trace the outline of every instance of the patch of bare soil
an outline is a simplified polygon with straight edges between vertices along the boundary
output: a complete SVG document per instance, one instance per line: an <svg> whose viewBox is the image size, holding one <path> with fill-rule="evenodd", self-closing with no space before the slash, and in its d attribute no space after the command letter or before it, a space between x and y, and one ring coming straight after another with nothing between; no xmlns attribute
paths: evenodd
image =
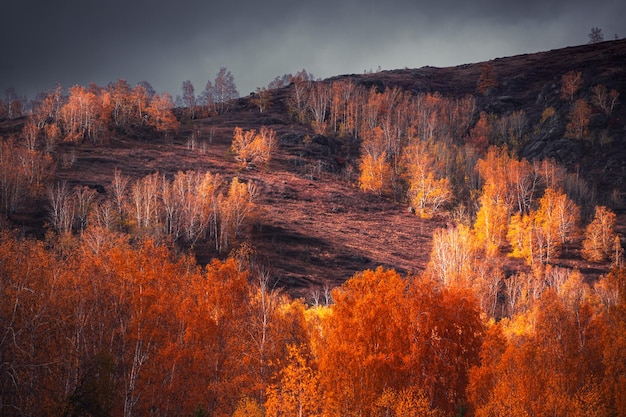
<svg viewBox="0 0 626 417"><path fill-rule="evenodd" d="M407 211L406 207L382 198L362 193L354 187L340 182L335 179L310 179L284 171L265 174L260 180L262 219L253 238L262 262L268 266L278 281L278 285L289 289L292 294L305 296L310 287L337 286L358 271L379 266L393 268L402 273L415 273L421 271L428 261L432 233L438 222L421 220Z"/></svg>

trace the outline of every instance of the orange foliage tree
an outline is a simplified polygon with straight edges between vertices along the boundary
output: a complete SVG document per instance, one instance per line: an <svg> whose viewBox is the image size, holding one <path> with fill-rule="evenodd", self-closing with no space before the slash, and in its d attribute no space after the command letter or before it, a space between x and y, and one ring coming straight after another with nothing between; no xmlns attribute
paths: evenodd
<svg viewBox="0 0 626 417"><path fill-rule="evenodd" d="M474 226L475 235L477 240L485 250L488 256L492 256L496 254L505 242L509 213L509 208L503 199L499 199L499 193L495 191L495 184L491 183L487 183L483 188L482 194L479 198L480 208L478 212Z"/></svg>
<svg viewBox="0 0 626 417"><path fill-rule="evenodd" d="M394 271L380 268L375 271L368 270L356 275L339 288L332 291L333 302L332 313L323 324L324 341L318 355L326 409L331 415L346 415L358 413L370 415L377 397L382 394L385 387L401 387L407 383L408 371L404 366L403 357L409 350L408 339L406 332L408 316L406 297L406 282Z"/></svg>
<svg viewBox="0 0 626 417"><path fill-rule="evenodd" d="M558 192L551 188L547 188L544 193L543 197L539 200L539 207L535 214L535 221L540 231L540 237L539 241L544 243L538 247L545 251L545 261L548 262L555 257L559 255L562 245L567 242L571 241L579 235L579 225L580 219L578 207L570 200L566 194L562 192Z"/></svg>
<svg viewBox="0 0 626 417"><path fill-rule="evenodd" d="M465 287L469 286L474 274L473 274L475 258L478 254L474 236L470 228L462 224L454 228L438 229L433 233L433 240L428 270L433 278L439 282L447 286L453 285L458 286Z"/></svg>
<svg viewBox="0 0 626 417"><path fill-rule="evenodd" d="M319 376L316 370L311 367L307 359L298 347L291 345L288 350L287 364L281 369L279 383L268 388L268 397L265 403L266 416L270 417L287 416L308 416L313 417L322 415L323 399L321 394Z"/></svg>
<svg viewBox="0 0 626 417"><path fill-rule="evenodd" d="M585 229L582 252L582 256L586 259L595 262L600 262L610 257L613 251L616 235L614 230L616 222L616 214L604 206L596 206L593 220Z"/></svg>
<svg viewBox="0 0 626 417"><path fill-rule="evenodd" d="M389 191L391 187L391 182L393 175L393 171L391 165L388 161L383 140L383 130L379 127L375 127L365 139L362 148L364 154L361 159L359 167L361 173L359 179L359 188L364 191L369 191L383 194Z"/></svg>
<svg viewBox="0 0 626 417"><path fill-rule="evenodd" d="M449 179L440 175L438 171L435 159L429 145L424 142L418 141L414 144L409 146L405 149L404 165L405 164L409 181L409 187L408 194L411 204L417 215L423 218L428 218L437 213L447 204L451 203L453 195Z"/></svg>
<svg viewBox="0 0 626 417"><path fill-rule="evenodd" d="M408 298L411 321L409 327L410 355L406 361L411 373L411 383L407 386L421 389L428 399L431 410L440 410L449 415L455 412L461 412L466 402L466 388L469 381L469 371L471 367L478 364L480 348L483 339L484 327L479 307L471 290L458 287L446 287L442 289L439 284L430 280L417 277L411 282Z"/></svg>
<svg viewBox="0 0 626 417"><path fill-rule="evenodd" d="M424 278L416 277L408 283L392 270L378 269L374 271L369 270L356 275L332 293L335 303L330 314L322 322L322 342L317 351L326 415L375 415L379 408L393 399L395 407L399 398L408 399L414 394L413 399L425 398L429 408L450 412L463 403L469 367L477 363L482 331L482 326L477 305L464 289L437 289L437 284Z"/></svg>
<svg viewBox="0 0 626 417"><path fill-rule="evenodd" d="M575 102L571 113L569 117L569 122L566 127L566 131L565 135L577 139L582 139L589 136L589 132L588 128L591 114L591 109L584 98Z"/></svg>
<svg viewBox="0 0 626 417"><path fill-rule="evenodd" d="M262 405L266 415L415 415L438 416L467 412L475 416L520 415L622 416L626 403L623 391L626 348L624 310L626 295L625 269L616 269L600 279L593 294L579 272L546 267L535 285L529 275L521 293L534 293L523 310L485 328L475 293L458 285L445 286L425 276L403 278L394 271L380 268L357 274L332 292L334 305L312 309L271 289L269 276L254 269L254 252L244 246L231 258L199 267L194 260L148 240L140 241L90 224L79 238L52 237L45 243L0 233L0 334L2 407L7 415L184 415L209 413L218 416L263 415Z"/></svg>
<svg viewBox="0 0 626 417"><path fill-rule="evenodd" d="M192 411L200 405L209 413L221 413L228 416L234 410L248 380L244 377L242 362L245 353L241 350L240 336L246 331L242 328L248 296L247 271L240 271L234 259L223 263L215 260L200 274L194 276L191 282L191 288L177 312L187 323L180 355L178 379L173 382L187 389L178 391L180 398L182 409ZM196 381L205 381L201 385Z"/></svg>
<svg viewBox="0 0 626 417"><path fill-rule="evenodd" d="M391 167L386 160L386 152L381 153L378 157L368 154L362 157L359 167L361 172L359 179L359 188L364 191L371 191L380 194L386 193L389 189L389 182L392 175Z"/></svg>
<svg viewBox="0 0 626 417"><path fill-rule="evenodd" d="M614 305L607 305L607 320L602 337L604 350L603 351L604 379L601 392L603 403L608 409L611 416L626 414L626 393L623 389L626 383L626 268L622 267L613 269L607 276L603 278L608 287L614 291Z"/></svg>
<svg viewBox="0 0 626 417"><path fill-rule="evenodd" d="M254 130L245 131L237 126L234 130L233 139L231 148L242 168L250 168L259 164L268 164L271 158L273 152L277 144L276 135L275 131L264 126L263 125L258 133Z"/></svg>
<svg viewBox="0 0 626 417"><path fill-rule="evenodd" d="M220 223L219 236L217 242L219 250L224 250L230 247L231 242L238 238L247 226L253 221L256 207L254 203L257 191L255 186L250 180L248 183L241 181L238 177L234 177L229 185L228 192L219 202L220 218Z"/></svg>
<svg viewBox="0 0 626 417"><path fill-rule="evenodd" d="M362 89L358 88L356 84L352 81L337 81L332 84L332 95L330 113L331 124L333 131L338 133L340 137L345 137L350 135L357 136L359 129L359 120L360 108L364 99L364 94Z"/></svg>
<svg viewBox="0 0 626 417"><path fill-rule="evenodd" d="M10 344L2 347L4 364L10 365L1 371L3 406L30 414L56 415L62 413L86 414L103 413L130 415L155 406L154 386L167 387L168 373L174 368L161 366L160 353L172 340L179 340L181 326L173 312L180 303L180 280L186 277L186 262L173 262L168 250L148 242L134 249L124 239L110 238L94 252L95 246L83 246L68 241L72 256L63 256L62 240L57 241L59 254L45 250L43 244L18 240L5 235L1 246L17 263L1 261L4 284L2 288L3 309L14 309L13 314L2 314L2 335L13 329L14 335Z"/></svg>
<svg viewBox="0 0 626 417"><path fill-rule="evenodd" d="M493 133L493 129L492 122L489 116L486 112L481 112L479 119L476 123L474 127L470 131L469 138L469 142L474 146L480 151L482 152L487 150L490 144Z"/></svg>
<svg viewBox="0 0 626 417"><path fill-rule="evenodd" d="M46 251L42 242L26 240L20 241L10 234L3 232L0 236L0 273L2 285L0 287L0 335L0 350L2 357L2 365L0 369L0 389L2 400L1 408L3 412L15 415L22 414L50 414L63 400L67 393L57 387L67 387L64 383L64 367L68 365L68 357L60 358L58 353L63 352L73 353L62 329L64 325L58 318L67 317L67 310L56 300L63 299L63 290L61 278L62 270L56 258ZM70 384L68 391L73 388Z"/></svg>
<svg viewBox="0 0 626 417"><path fill-rule="evenodd" d="M560 254L563 244L574 239L579 233L579 209L566 195L551 188L547 188L539 202L538 209L526 215L517 213L512 216L507 233L507 237L513 248L511 256L525 258L528 264L532 264L537 261L541 263L549 263Z"/></svg>
<svg viewBox="0 0 626 417"><path fill-rule="evenodd" d="M78 85L69 89L69 97L67 103L63 105L59 113L59 117L64 130L64 141L79 143L84 139L88 139L94 142L99 139L105 127L104 123L101 117L102 113L102 102L99 95L95 92Z"/></svg>
<svg viewBox="0 0 626 417"><path fill-rule="evenodd" d="M487 253L476 238L475 233L467 226L460 224L456 228L439 229L434 232L430 257L426 272L431 278L447 287L470 289L474 292L481 307L490 317L495 317L503 274L500 260L496 257Z"/></svg>
<svg viewBox="0 0 626 417"><path fill-rule="evenodd" d="M552 290L548 290L542 295L534 310L518 317L506 328L507 338L499 328L502 324L497 325L490 331L482 349L482 362L480 366L472 369L468 397L476 416L491 416L504 414L514 416L566 414L583 416L592 411L597 415L606 416L606 410L601 397L601 380L593 377L600 372L601 346L596 342L599 338L598 329L602 326L593 319L588 305L582 305L577 311L569 310Z"/></svg>
<svg viewBox="0 0 626 417"><path fill-rule="evenodd" d="M569 71L562 76L561 83L561 97L566 100L573 102L574 97L580 88L582 81L582 73L577 71Z"/></svg>
<svg viewBox="0 0 626 417"><path fill-rule="evenodd" d="M170 95L166 93L162 93L162 94L154 96L146 109L146 114L148 118L148 123L158 131L163 133L167 136L175 132L179 129L179 123L178 121L172 112L174 106Z"/></svg>
<svg viewBox="0 0 626 417"><path fill-rule="evenodd" d="M41 200L44 195L52 174L53 162L51 157L36 150L30 150L18 144L11 138L7 140L0 140L0 211L6 216L10 216L19 208L28 202L33 203Z"/></svg>

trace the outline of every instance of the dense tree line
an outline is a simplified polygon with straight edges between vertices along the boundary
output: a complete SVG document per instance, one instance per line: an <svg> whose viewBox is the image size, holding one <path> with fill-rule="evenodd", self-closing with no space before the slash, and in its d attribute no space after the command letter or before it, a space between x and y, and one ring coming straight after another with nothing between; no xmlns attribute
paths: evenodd
<svg viewBox="0 0 626 417"><path fill-rule="evenodd" d="M83 233L89 224L104 232L125 232L136 236L182 243L186 246L192 246L199 240L211 242L218 252L227 252L233 242L242 238L257 216L255 200L257 196L256 186L251 182L243 182L237 176L228 181L209 172L179 172L171 179L159 172L134 180L116 170L107 191L111 198L100 198L95 191L86 187L69 188L66 183L58 183L48 188L49 223L52 229L61 234Z"/></svg>
<svg viewBox="0 0 626 417"><path fill-rule="evenodd" d="M62 143L80 143L87 140L97 144L106 141L117 132L127 133L142 128L147 134L166 137L177 131L179 123L173 113L171 98L166 94L155 94L147 83L141 83L132 88L123 79L104 88L92 85L87 88L78 85L69 89L65 96L61 87L47 93L40 94L34 102L20 133L6 138L0 138L0 199L2 215L9 218L18 211L32 208L38 202L53 199L49 190L56 166L63 161L55 161L55 148ZM63 222L57 211L53 221ZM61 203L57 194L55 204Z"/></svg>
<svg viewBox="0 0 626 417"><path fill-rule="evenodd" d="M70 88L66 97L60 87L50 92L41 94L35 101L27 123L24 129L33 139L34 145L38 141L45 144L45 149L49 152L53 150L55 145L62 142L80 143L85 139L95 143L104 141L115 131L128 132L134 129L148 128L158 133L168 135L177 131L179 124L172 111L174 105L168 93L156 94L148 83L139 83L133 88L123 79L103 88L92 84L87 88L77 85Z"/></svg>
<svg viewBox="0 0 626 417"><path fill-rule="evenodd" d="M270 276L256 264L253 247L244 244L227 259L200 268L191 256L179 255L150 239L132 240L128 235L89 225L80 236L55 235L47 243L21 238L4 231L0 236L0 275L2 279L0 313L0 408L6 416L55 415L268 415L336 416L471 415L549 415L553 414L615 416L625 413L623 397L624 351L626 270L615 269L592 286L574 271L552 270L549 282L537 282L537 277L517 277L519 288L510 290L517 298L513 308L498 322L491 321L473 281L440 281L434 272L408 277L382 268L360 272L332 291L332 305L309 306L272 288Z"/></svg>

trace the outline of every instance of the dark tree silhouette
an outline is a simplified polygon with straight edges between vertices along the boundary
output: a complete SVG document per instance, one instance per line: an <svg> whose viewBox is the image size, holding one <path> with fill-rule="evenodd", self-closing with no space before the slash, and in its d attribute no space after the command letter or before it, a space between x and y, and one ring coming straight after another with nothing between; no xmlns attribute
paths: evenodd
<svg viewBox="0 0 626 417"><path fill-rule="evenodd" d="M604 36L602 32L602 29L597 27L592 27L590 33L588 34L589 42L587 43L592 44L598 43L604 41Z"/></svg>

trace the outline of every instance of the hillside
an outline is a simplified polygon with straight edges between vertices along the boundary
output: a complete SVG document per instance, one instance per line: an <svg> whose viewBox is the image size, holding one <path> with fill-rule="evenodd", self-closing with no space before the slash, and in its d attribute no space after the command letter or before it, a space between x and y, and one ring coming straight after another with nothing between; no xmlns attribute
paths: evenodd
<svg viewBox="0 0 626 417"><path fill-rule="evenodd" d="M252 180L258 188L259 219L253 226L250 239L256 251L256 259L276 278L276 285L287 289L294 294L309 296L308 288L338 285L356 272L381 265L395 268L401 272L419 272L428 260L433 229L445 225L440 221L425 221L408 212L406 204L362 192L340 172L336 162L328 150L330 139L318 137L310 144L290 143L290 137L301 141L308 129L290 123L288 117L280 113L259 114L242 109L229 114L191 122L193 128L200 128L204 132L213 131L213 138L205 152L188 150L184 130L181 137L169 143L155 143L115 138L108 146L67 146L62 152L73 155L75 161L71 167L57 171L57 179L73 185L87 185L95 189L101 189L111 183L115 167L135 178L157 171L171 176L181 170L208 170L228 178L237 175L243 180ZM276 130L281 139L279 148L268 168L240 171L233 158L227 156L235 124L248 129L266 125ZM210 244L199 243L194 251L199 262L204 264L216 256L221 257Z"/></svg>
<svg viewBox="0 0 626 417"><path fill-rule="evenodd" d="M190 120L183 118L181 128L173 138L155 140L138 130L130 134L117 132L103 142L59 145L54 156L58 164L52 181L66 181L70 185L88 185L104 199L116 168L133 179L159 171L170 178L178 171L205 170L230 178L234 176L253 181L258 191L258 214L247 238L255 250L255 261L270 273L278 287L283 287L293 294L308 296L315 288L334 287L359 271L381 265L406 273L416 273L424 270L429 259L433 230L454 224L456 219L448 212L423 220L409 212L407 198L359 191L357 184L358 142L355 138L351 144L333 134L315 135L308 124L297 123L287 107L290 85L271 91L271 106L261 114L254 104L252 96L239 99L230 112ZM619 92L622 102L626 96L626 39L497 59L489 61L496 84L483 94L477 94L477 84L486 62L447 68L424 67L336 77L323 82L351 81L367 89L401 88L414 94L437 92L448 100L474 95L476 102L473 125L482 111L498 116L524 110L529 128L518 155L531 160L553 158L570 172L579 175L594 189L597 203L611 206L619 215L618 230L624 237L624 197L626 193L626 136L624 130L626 105L619 103L611 116L606 118L595 108L590 123L591 143L563 137L570 104L560 98L560 78L569 71L580 71L583 76L580 95L587 95L593 85L602 84ZM237 126L250 130L266 126L276 131L279 144L268 167L241 169L230 152L233 130ZM43 236L46 219L45 204L37 204L12 214L8 224L30 234ZM556 264L578 268L591 279L608 270L609 264L589 264L581 261L578 249L568 246ZM200 241L192 248L196 258L203 264L226 254L217 253L211 244ZM0 137L19 134L27 118L0 121ZM551 106L557 113L550 124L540 124L544 110ZM506 269L509 273L524 266L522 261L506 259ZM190 150L189 139L193 132L199 132L199 145Z"/></svg>
<svg viewBox="0 0 626 417"><path fill-rule="evenodd" d="M3 416L138 415L181 416L296 415L360 416L591 415L613 417L626 415L623 391L626 366L626 270L623 251L626 228L625 41L615 41L456 67L390 71L314 81L303 71L247 97L220 100L208 89L209 100L197 106L188 94L184 106L175 107L170 96L119 80L106 87L75 87L41 94L28 115L17 117L20 103L0 104L0 412Z"/></svg>
<svg viewBox="0 0 626 417"><path fill-rule="evenodd" d="M593 181L605 191L614 186L621 187L626 173L626 147L624 141L624 123L626 119L626 109L623 105L619 107L608 125L614 141L609 147L585 149L578 144L560 140L564 130L566 103L559 99L561 77L569 71L580 71L583 75L582 91L589 91L594 84L603 84L620 92L626 91L626 39L597 44L576 46L543 52L494 59L490 61L497 86L485 96L476 95L476 87L482 68L486 63L477 63L445 68L425 67L417 69L401 69L370 74L342 76L335 79L350 78L364 85L377 87L398 86L413 92L438 92L445 96L461 98L469 94L477 96L479 109L500 114L520 109L525 111L532 123L537 121L546 107L553 106L562 117L561 125L553 130L532 135L529 142L520 153L524 158L554 158L570 166L579 165L586 177Z"/></svg>

